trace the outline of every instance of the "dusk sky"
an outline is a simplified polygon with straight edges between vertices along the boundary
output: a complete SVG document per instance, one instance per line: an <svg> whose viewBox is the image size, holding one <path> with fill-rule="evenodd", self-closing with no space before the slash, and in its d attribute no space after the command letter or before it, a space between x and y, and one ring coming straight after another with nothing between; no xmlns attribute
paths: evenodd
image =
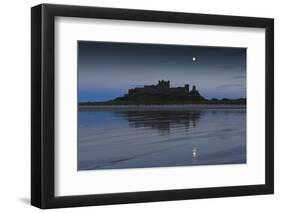
<svg viewBox="0 0 281 213"><path fill-rule="evenodd" d="M157 84L159 80L170 80L171 87L184 86L184 84L195 85L203 97L208 98L246 98L246 48L205 47L201 46L173 45L152 44L130 43L104 42L78 41L78 81L79 101L104 101L113 99L126 94L128 89L145 85Z"/></svg>

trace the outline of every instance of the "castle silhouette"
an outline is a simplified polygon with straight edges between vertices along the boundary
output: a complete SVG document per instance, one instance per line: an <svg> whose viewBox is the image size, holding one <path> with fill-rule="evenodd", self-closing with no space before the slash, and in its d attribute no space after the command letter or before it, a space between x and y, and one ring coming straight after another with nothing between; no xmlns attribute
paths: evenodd
<svg viewBox="0 0 281 213"><path fill-rule="evenodd" d="M200 94L195 85L193 85L191 91L188 84L186 84L182 87L170 87L170 81L160 80L159 79L158 84L154 85L144 85L143 87L139 87L128 89L128 93L116 98L112 100L96 102L82 102L78 104L81 105L137 105L141 104L146 105L161 104L159 105L168 104L227 104L246 105L246 98L230 99L224 98L220 100L214 98L210 100L205 98Z"/></svg>
<svg viewBox="0 0 281 213"><path fill-rule="evenodd" d="M157 85L144 85L143 87L133 88L128 90L128 93L121 97L115 98L117 99L112 100L112 103L122 104L181 104L191 102L199 102L207 100L200 95L199 91L196 89L196 85L192 86L192 90L189 90L189 85L187 84L182 87L170 87L170 81L159 80Z"/></svg>
<svg viewBox="0 0 281 213"><path fill-rule="evenodd" d="M143 85L145 86L141 88L137 88L129 89L128 92L128 96L133 96L139 94L145 94L158 95L156 94L162 95L166 95L170 96L171 95L179 97L181 96L182 97L201 97L200 93L196 90L196 86L194 85L193 84L191 92L189 89L189 84L185 84L184 87L170 87L170 81L159 80L157 85Z"/></svg>

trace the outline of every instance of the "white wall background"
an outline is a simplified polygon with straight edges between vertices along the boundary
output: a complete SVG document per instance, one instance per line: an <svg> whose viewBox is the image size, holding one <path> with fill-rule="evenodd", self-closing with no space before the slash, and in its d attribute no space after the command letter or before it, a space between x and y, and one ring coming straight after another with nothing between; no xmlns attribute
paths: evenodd
<svg viewBox="0 0 281 213"><path fill-rule="evenodd" d="M24 1L19 0L1 1L0 23L1 21L0 46L0 95L1 99L0 112L1 145L0 152L0 212L39 212L40 210L29 205L30 189L30 7L43 2L35 0ZM45 0L44 3L75 4L94 6L117 7L141 9L160 10L201 13L234 15L268 17L275 18L275 124L275 195L256 196L229 198L207 199L151 203L118 205L49 210L52 212L126 212L211 212L222 213L253 212L277 212L280 207L281 193L281 170L280 166L281 158L281 146L279 142L281 138L281 98L281 75L278 71L281 67L281 63L277 60L281 54L280 38L281 34L281 15L280 11L281 5L280 1L268 0L264 1L236 0L229 1L221 0L196 0L192 1L184 0L121 0L117 1L111 0L67 0Z"/></svg>

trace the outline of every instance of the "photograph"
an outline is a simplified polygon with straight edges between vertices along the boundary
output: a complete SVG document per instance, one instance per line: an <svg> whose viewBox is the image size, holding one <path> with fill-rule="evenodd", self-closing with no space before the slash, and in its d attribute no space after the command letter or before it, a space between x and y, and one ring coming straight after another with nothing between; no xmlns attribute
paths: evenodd
<svg viewBox="0 0 281 213"><path fill-rule="evenodd" d="M243 7L253 8L245 14L228 11L222 15L218 8L206 3L199 14L188 5L187 9L175 10L171 7L159 8L160 4L141 8L114 6L47 4L33 5L31 9L31 40L31 80L31 112L30 169L30 205L43 209L186 200L274 194L274 79L274 18L264 17L254 12L253 5L243 3ZM7 95L18 102L17 95L10 94L11 81L7 81ZM247 210L252 210L253 204L248 200ZM8 123L15 122L9 115ZM6 106L19 108L18 104ZM198 210L198 205L194 205L194 211ZM224 8L230 8L228 2ZM236 213L242 210L234 209Z"/></svg>
<svg viewBox="0 0 281 213"><path fill-rule="evenodd" d="M90 41L78 40L77 45L78 99L77 126L78 130L77 147L77 171L95 170L144 168L238 164L247 164L246 117L246 102L247 90L246 86L247 60L247 47L203 46L185 45Z"/></svg>

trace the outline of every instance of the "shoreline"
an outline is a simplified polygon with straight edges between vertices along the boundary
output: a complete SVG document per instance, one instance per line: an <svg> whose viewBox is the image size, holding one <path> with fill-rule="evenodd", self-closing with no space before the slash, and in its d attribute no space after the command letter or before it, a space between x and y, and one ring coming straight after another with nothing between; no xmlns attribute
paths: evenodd
<svg viewBox="0 0 281 213"><path fill-rule="evenodd" d="M226 105L220 104L177 104L173 105L78 105L79 111L82 110L82 111L87 110L104 110L108 109L109 110L114 109L119 110L117 109L124 110L131 110L129 109L136 110L189 110L210 109L246 109L246 105L230 104L224 104Z"/></svg>

